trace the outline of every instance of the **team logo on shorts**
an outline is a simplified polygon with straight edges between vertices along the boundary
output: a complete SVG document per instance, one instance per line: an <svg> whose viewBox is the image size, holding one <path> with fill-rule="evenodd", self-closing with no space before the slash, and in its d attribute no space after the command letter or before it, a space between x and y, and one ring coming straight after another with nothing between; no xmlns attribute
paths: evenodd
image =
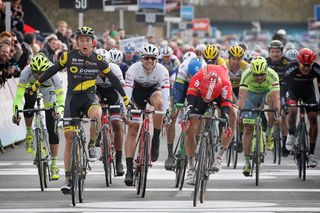
<svg viewBox="0 0 320 213"><path fill-rule="evenodd" d="M75 66L71 66L69 70L71 71L69 72L76 73L78 72L78 68Z"/></svg>

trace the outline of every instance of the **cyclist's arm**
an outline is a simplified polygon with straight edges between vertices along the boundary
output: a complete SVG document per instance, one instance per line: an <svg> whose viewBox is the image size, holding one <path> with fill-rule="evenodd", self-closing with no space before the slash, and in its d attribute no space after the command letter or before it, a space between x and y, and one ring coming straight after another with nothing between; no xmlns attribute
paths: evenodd
<svg viewBox="0 0 320 213"><path fill-rule="evenodd" d="M126 94L122 86L120 81L116 75L112 72L110 72L110 67L108 72L103 72L104 75L105 73L105 75L110 81L112 85L115 89L122 97L125 96L126 96Z"/></svg>
<svg viewBox="0 0 320 213"><path fill-rule="evenodd" d="M124 81L123 74L119 66L119 65L111 63L109 63L110 68L112 72L116 75L119 80L120 80L122 86L124 83Z"/></svg>
<svg viewBox="0 0 320 213"><path fill-rule="evenodd" d="M163 103L163 110L165 110L169 109L170 91L170 87L169 74L167 70L165 70L162 72L163 74L161 81L162 99Z"/></svg>
<svg viewBox="0 0 320 213"><path fill-rule="evenodd" d="M37 81L40 83L41 83L47 80L54 75L60 70L61 70L66 66L68 59L68 53L66 52L64 52L61 56L57 62L56 62L43 73Z"/></svg>
<svg viewBox="0 0 320 213"><path fill-rule="evenodd" d="M17 87L16 94L13 101L13 115L15 112L15 106L17 105L19 110L23 109L22 108L23 99L25 91L29 84L29 79L31 75L32 77L32 71L29 65L28 65L21 71L18 84Z"/></svg>
<svg viewBox="0 0 320 213"><path fill-rule="evenodd" d="M127 71L125 79L124 88L125 92L129 99L129 100L131 99L134 83L134 74L135 68L133 68L137 66L133 65L132 66L131 65Z"/></svg>
<svg viewBox="0 0 320 213"><path fill-rule="evenodd" d="M56 96L56 100L57 112L61 114L64 109L65 95L64 89L63 91L62 81L58 73L52 77L52 78L54 89L55 94Z"/></svg>

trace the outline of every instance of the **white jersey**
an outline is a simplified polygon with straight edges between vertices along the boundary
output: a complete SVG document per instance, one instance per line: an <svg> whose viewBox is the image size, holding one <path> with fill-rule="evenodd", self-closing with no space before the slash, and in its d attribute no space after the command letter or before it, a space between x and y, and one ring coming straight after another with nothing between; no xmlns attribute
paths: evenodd
<svg viewBox="0 0 320 213"><path fill-rule="evenodd" d="M163 110L165 110L169 109L169 98L170 100L169 91L170 86L169 77L169 73L167 69L162 65L159 63L157 63L153 71L149 73L145 72L143 66L141 62L137 62L133 64L132 64L127 71L125 80L124 89L126 93L126 94L131 100L132 92L133 90L135 85L139 85L141 87L146 87L146 88L157 85L160 87L162 92Z"/></svg>
<svg viewBox="0 0 320 213"><path fill-rule="evenodd" d="M119 65L113 63L109 63L109 67L110 67L112 73L117 76L123 86L124 83L124 80L122 72L119 66ZM96 83L98 87L102 87L106 88L107 87L111 87L112 85L112 84L108 78L106 76L104 81L98 74L97 80L96 78Z"/></svg>

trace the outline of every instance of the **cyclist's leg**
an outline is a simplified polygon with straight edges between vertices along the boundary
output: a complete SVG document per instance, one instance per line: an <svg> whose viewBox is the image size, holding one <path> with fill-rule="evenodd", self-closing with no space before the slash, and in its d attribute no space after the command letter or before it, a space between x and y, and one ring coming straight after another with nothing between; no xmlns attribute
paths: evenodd
<svg viewBox="0 0 320 213"><path fill-rule="evenodd" d="M136 145L136 140L139 129L139 120L142 121L139 119L135 120L134 120L128 124L128 129L125 145L126 165L127 169L124 182L127 186L131 186L133 183L133 161Z"/></svg>
<svg viewBox="0 0 320 213"><path fill-rule="evenodd" d="M102 112L101 107L99 103L97 95L93 94L90 94L86 97L88 97L84 112L86 112L88 118L97 118L97 127L95 122L91 122L90 125L90 140L88 144L88 149L89 159L92 161L96 160L96 152L95 147L97 136L98 130L101 129L101 120Z"/></svg>
<svg viewBox="0 0 320 213"><path fill-rule="evenodd" d="M274 145L273 136L275 112L268 112L267 115L268 116L266 136L267 139L266 144L266 149L270 151L273 149ZM279 91L273 90L275 91L268 92L266 95L266 103L269 107L271 109L275 109L276 107L279 111L280 109L280 95Z"/></svg>
<svg viewBox="0 0 320 213"><path fill-rule="evenodd" d="M310 167L316 167L318 164L317 160L314 153L317 140L318 132L318 126L317 117L318 115L317 110L318 112L317 107L307 107L306 111L308 116L309 124L310 124L309 127L310 148L309 163ZM316 103L316 98L317 97L313 96L303 101L306 103Z"/></svg>
<svg viewBox="0 0 320 213"><path fill-rule="evenodd" d="M283 157L287 157L290 152L286 149L286 143L288 131L288 126L286 121L286 117L284 116L282 116L281 130L282 136L282 155ZM286 100L286 92L282 83L281 81L280 84L280 100L284 100L284 104ZM282 103L280 107L280 113L282 110Z"/></svg>
<svg viewBox="0 0 320 213"><path fill-rule="evenodd" d="M25 146L26 152L31 153L32 153L33 149L33 134L32 125L34 114L35 113L24 112L25 123L26 127L26 142ZM32 95L26 94L24 95L25 99L24 109L30 109L34 108L35 102L36 102L37 94L35 93Z"/></svg>
<svg viewBox="0 0 320 213"><path fill-rule="evenodd" d="M175 110L177 111L171 116L171 123L166 127L167 139L168 157L166 161L165 162L165 169L168 170L172 170L172 167L175 162L175 158L174 155L173 150L175 135L175 126L177 117L179 113L179 110Z"/></svg>
<svg viewBox="0 0 320 213"><path fill-rule="evenodd" d="M298 109L295 107L289 107L288 110L287 120L288 126L288 132L286 144L286 149L290 151L292 150L294 143L294 136L296 128L296 123L297 113ZM296 105L297 103L297 97L289 90L287 93L287 100L288 104L292 105Z"/></svg>
<svg viewBox="0 0 320 213"><path fill-rule="evenodd" d="M113 119L111 115L111 121L114 134L114 145L116 153L115 157L116 159L116 168L117 176L121 176L124 174L122 160L122 149L124 133L123 130L123 123L121 119Z"/></svg>
<svg viewBox="0 0 320 213"><path fill-rule="evenodd" d="M164 116L162 115L154 115L153 117L154 131L152 139L151 154L151 161L154 162L158 159L159 156L160 134ZM154 108L156 110L163 110L161 91L157 89L159 88L154 88L152 92L150 92L150 103Z"/></svg>

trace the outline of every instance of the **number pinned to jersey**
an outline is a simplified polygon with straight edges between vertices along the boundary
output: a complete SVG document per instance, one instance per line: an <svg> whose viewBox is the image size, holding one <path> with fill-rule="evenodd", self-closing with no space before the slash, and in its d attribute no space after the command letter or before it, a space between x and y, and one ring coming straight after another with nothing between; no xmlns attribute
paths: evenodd
<svg viewBox="0 0 320 213"><path fill-rule="evenodd" d="M78 68L75 66L71 66L69 70L71 71L69 72L76 73L78 72Z"/></svg>

